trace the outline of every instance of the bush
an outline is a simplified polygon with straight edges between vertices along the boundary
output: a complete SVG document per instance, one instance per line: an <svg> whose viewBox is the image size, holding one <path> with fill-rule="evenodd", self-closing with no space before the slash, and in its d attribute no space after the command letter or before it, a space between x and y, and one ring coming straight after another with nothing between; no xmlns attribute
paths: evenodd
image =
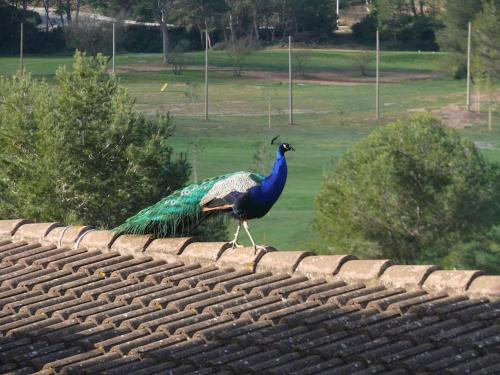
<svg viewBox="0 0 500 375"><path fill-rule="evenodd" d="M175 75L179 75L183 73L187 66L188 62L188 58L185 52L189 50L189 45L190 47L189 41L185 40L180 40L175 46L167 55L167 63L172 66L172 71Z"/></svg>
<svg viewBox="0 0 500 375"><path fill-rule="evenodd" d="M500 176L498 165L487 163L472 142L462 138L454 131L445 128L434 118L429 115L421 115L404 122L399 121L377 130L364 140L352 147L337 164L334 172L325 177L321 191L316 201L315 228L325 241L342 252L350 251L359 256L394 258L399 261L412 263L430 258L429 253L439 254L435 261L443 263L452 256L453 246L469 241L474 233L483 233L500 220L499 194Z"/></svg>
<svg viewBox="0 0 500 375"><path fill-rule="evenodd" d="M381 43L385 48L414 50L431 51L438 51L439 47L436 41L436 33L442 28L442 24L431 17L423 15L415 16L404 15L391 20L391 26L380 27L380 37ZM376 31L378 23L378 18L376 12L368 15L352 27L354 40L358 43L366 45L375 45Z"/></svg>
<svg viewBox="0 0 500 375"><path fill-rule="evenodd" d="M352 26L352 32L354 40L358 43L368 45L375 45L376 31L378 22L376 16L372 13L370 13L359 22Z"/></svg>
<svg viewBox="0 0 500 375"><path fill-rule="evenodd" d="M82 223L106 228L115 226L144 207L152 204L186 183L191 169L183 155L175 156L169 141L173 131L172 118L160 115L151 120L134 111L134 102L118 83L117 78L106 73L106 58L100 55L94 59L77 52L72 70L59 68L56 75L57 87L53 88L42 81L36 81L28 75L17 75L11 78L0 78L0 197L0 217L25 217L42 221L61 221L69 223ZM198 232L221 236L226 231L222 225L200 228Z"/></svg>
<svg viewBox="0 0 500 375"><path fill-rule="evenodd" d="M237 77L241 76L246 61L251 54L255 51L256 47L251 39L247 37L236 40L233 42L229 42L226 48L226 52L228 63L232 66L233 72L233 76Z"/></svg>
<svg viewBox="0 0 500 375"><path fill-rule="evenodd" d="M126 51L137 53L158 53L162 52L162 37L159 27L142 25L126 25L121 32L124 34L121 37L122 42L120 47ZM183 51L188 51L194 49L201 49L201 44L199 35L194 29L189 31L181 27L177 28L169 29L169 38L172 49L175 49L179 43L180 44L179 49Z"/></svg>

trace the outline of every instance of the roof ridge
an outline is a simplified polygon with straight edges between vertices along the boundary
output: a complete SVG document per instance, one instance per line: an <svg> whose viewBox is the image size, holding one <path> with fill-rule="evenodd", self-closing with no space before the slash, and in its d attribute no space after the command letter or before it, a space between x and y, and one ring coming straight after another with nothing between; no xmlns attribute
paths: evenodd
<svg viewBox="0 0 500 375"><path fill-rule="evenodd" d="M408 290L423 290L427 292L446 292L452 294L466 294L476 297L500 298L500 275L487 275L481 270L443 270L437 265L399 265L388 259L368 260L360 260L351 255L313 255L307 251L278 251L270 246L255 255L253 248L245 248L231 249L228 242L198 242L192 237L158 239L151 235L122 235L106 230L97 230L87 226L64 226L60 223L32 223L24 218L14 220L0 220L0 240L36 241L43 245L54 245L58 247L84 248L90 251L97 250L104 252L117 252L137 258L146 257L171 262L198 263L204 265L213 265L221 267L232 267L237 270L246 270L307 277L313 279L339 280L356 283L362 283L368 286L382 285L388 287L404 288Z"/></svg>

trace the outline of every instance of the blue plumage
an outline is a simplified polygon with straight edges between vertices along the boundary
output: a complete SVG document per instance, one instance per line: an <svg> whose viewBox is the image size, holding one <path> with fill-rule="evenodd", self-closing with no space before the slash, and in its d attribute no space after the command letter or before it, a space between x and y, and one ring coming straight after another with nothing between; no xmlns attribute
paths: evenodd
<svg viewBox="0 0 500 375"><path fill-rule="evenodd" d="M121 233L153 233L157 235L174 235L178 226L191 228L196 227L200 221L221 214L229 214L238 220L239 224L232 243L233 247L239 246L237 242L241 225L243 226L249 237L255 250L258 248L249 231L247 221L253 219L262 217L269 212L280 196L286 183L287 175L287 166L285 155L287 151L294 150L292 146L287 143L281 143L278 148L276 154L276 160L271 174L265 177L249 172L238 172L216 177L190 185L173 193L154 205L144 209L136 215L128 219L115 230Z"/></svg>

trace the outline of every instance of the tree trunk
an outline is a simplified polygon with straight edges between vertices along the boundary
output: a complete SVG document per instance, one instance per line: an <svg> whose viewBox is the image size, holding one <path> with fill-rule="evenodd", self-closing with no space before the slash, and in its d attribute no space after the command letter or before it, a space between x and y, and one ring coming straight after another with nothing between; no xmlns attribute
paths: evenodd
<svg viewBox="0 0 500 375"><path fill-rule="evenodd" d="M27 4L26 0L23 0L22 3L22 10L23 8L22 17L22 21L23 23L27 20L26 19Z"/></svg>
<svg viewBox="0 0 500 375"><path fill-rule="evenodd" d="M415 17L417 16L417 9L416 7L415 0L410 0L410 5L412 12Z"/></svg>
<svg viewBox="0 0 500 375"><path fill-rule="evenodd" d="M76 4L75 19L75 24L78 25L79 21L79 15L81 3L81 0L76 0Z"/></svg>
<svg viewBox="0 0 500 375"><path fill-rule="evenodd" d="M476 112L480 113L481 111L481 96L480 83L478 80L476 88Z"/></svg>
<svg viewBox="0 0 500 375"><path fill-rule="evenodd" d="M162 46L163 60L166 65L167 62L169 46L169 42L168 27L162 16L162 20L160 22L160 27L162 35Z"/></svg>
<svg viewBox="0 0 500 375"><path fill-rule="evenodd" d="M233 44L235 40L234 29L232 14L230 12L229 16L229 20L230 36L230 40L232 44Z"/></svg>
<svg viewBox="0 0 500 375"><path fill-rule="evenodd" d="M255 38L256 42L259 42L260 39L258 26L256 16L256 14L254 14L253 21L254 30L255 34Z"/></svg>
<svg viewBox="0 0 500 375"><path fill-rule="evenodd" d="M424 15L424 0L419 0L420 15Z"/></svg>
<svg viewBox="0 0 500 375"><path fill-rule="evenodd" d="M67 20L67 23L70 24L72 19L71 16L71 4L70 0L66 0L66 4L65 8Z"/></svg>
<svg viewBox="0 0 500 375"><path fill-rule="evenodd" d="M46 15L46 31L48 34L49 30L49 22L51 26L53 24L50 22L49 13L49 0L43 0L43 4Z"/></svg>

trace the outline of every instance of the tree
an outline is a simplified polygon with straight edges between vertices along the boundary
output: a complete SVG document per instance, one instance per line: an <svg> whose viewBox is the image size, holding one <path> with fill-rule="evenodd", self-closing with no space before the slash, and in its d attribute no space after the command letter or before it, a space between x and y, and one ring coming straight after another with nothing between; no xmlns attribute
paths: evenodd
<svg viewBox="0 0 500 375"><path fill-rule="evenodd" d="M170 11L173 6L175 0L154 0L155 5L153 13L157 21L159 22L162 35L162 47L163 59L164 63L168 63L169 43L168 24L168 20L170 15Z"/></svg>
<svg viewBox="0 0 500 375"><path fill-rule="evenodd" d="M205 42L204 33L206 29L209 34L209 47L212 45L210 36L210 32L224 25L220 25L223 14L228 10L224 0L191 0L188 2L178 2L173 12L175 21L189 30L193 28L198 30L200 37L201 46L204 46Z"/></svg>
<svg viewBox="0 0 500 375"><path fill-rule="evenodd" d="M228 60L233 69L233 76L237 77L241 76L243 69L245 63L249 55L254 52L255 48L252 43L252 41L249 37L245 37L234 41L233 43L229 43L228 47L226 48L226 52Z"/></svg>
<svg viewBox="0 0 500 375"><path fill-rule="evenodd" d="M93 19L81 19L77 24L76 17L74 22L65 28L65 34L67 41L67 45L71 47L73 50L77 50L88 53L88 55L95 56L99 53L103 53L110 54L112 50L112 24L108 22L104 22ZM123 34L119 32L116 34L120 35Z"/></svg>
<svg viewBox="0 0 500 375"><path fill-rule="evenodd" d="M442 21L445 27L442 31L438 33L438 44L442 49L454 52L447 63L447 66L453 69L452 72L454 76L458 78L465 77L466 73L466 62L468 23L472 21L476 15L481 11L482 5L482 0L444 0L444 11L442 15Z"/></svg>
<svg viewBox="0 0 500 375"><path fill-rule="evenodd" d="M492 79L496 79L500 78L500 0L487 0L484 4L483 9L476 16L473 23L474 27L475 46L476 52L480 59L488 76Z"/></svg>
<svg viewBox="0 0 500 375"><path fill-rule="evenodd" d="M347 152L337 164L334 171L325 177L321 191L316 200L315 228L326 243L343 252L351 252L359 256L386 257L405 263L414 263L424 258L429 258L428 253L439 254L439 261L450 255L451 244L470 241L473 235L485 232L500 219L499 193L500 175L498 166L485 161L472 142L462 138L454 131L445 129L439 121L429 115L421 115L404 122L399 121L377 130Z"/></svg>
<svg viewBox="0 0 500 375"><path fill-rule="evenodd" d="M308 65L311 58L311 52L308 50L304 49L302 50L298 50L294 51L293 56L294 59L297 66L297 68L301 77L305 77L306 73L306 69Z"/></svg>
<svg viewBox="0 0 500 375"><path fill-rule="evenodd" d="M155 202L186 182L191 170L183 155L176 156L169 144L173 129L171 117L159 115L154 119L148 119L134 110L134 102L119 84L116 77L107 73L106 58L99 55L94 59L77 52L72 70L59 68L56 75L57 88L53 88L44 82L36 81L28 75L21 75L0 79L0 196L0 217L27 217L35 220L83 223L105 228L115 226L142 208Z"/></svg>
<svg viewBox="0 0 500 375"><path fill-rule="evenodd" d="M399 48L425 50L437 50L438 46L435 41L435 34L442 26L437 18L438 8L435 0L386 0L374 0L370 13L362 20L353 26L353 35L356 41L366 44L373 44L375 39L375 31L379 27L381 40L384 44L389 41L392 48Z"/></svg>
<svg viewBox="0 0 500 375"><path fill-rule="evenodd" d="M369 52L357 52L353 57L354 62L354 66L358 68L359 72L362 77L367 77L368 75L368 70L369 68L373 63L376 59L376 58L373 53Z"/></svg>

